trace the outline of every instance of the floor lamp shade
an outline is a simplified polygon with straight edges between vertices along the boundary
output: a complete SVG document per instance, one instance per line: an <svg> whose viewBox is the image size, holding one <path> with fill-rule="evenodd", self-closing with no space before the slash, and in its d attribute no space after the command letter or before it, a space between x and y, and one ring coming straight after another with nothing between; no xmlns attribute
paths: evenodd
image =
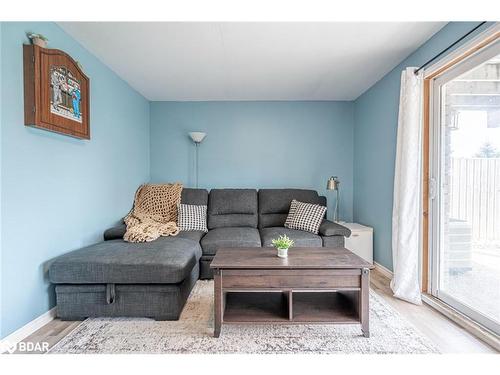
<svg viewBox="0 0 500 375"><path fill-rule="evenodd" d="M189 135L193 142L197 143L201 143L206 136L206 133L202 132L189 132Z"/></svg>
<svg viewBox="0 0 500 375"><path fill-rule="evenodd" d="M198 188L198 164L199 166L198 148L199 144L203 141L206 136L206 133L202 132L188 132L190 138L191 138L195 145L195 187Z"/></svg>

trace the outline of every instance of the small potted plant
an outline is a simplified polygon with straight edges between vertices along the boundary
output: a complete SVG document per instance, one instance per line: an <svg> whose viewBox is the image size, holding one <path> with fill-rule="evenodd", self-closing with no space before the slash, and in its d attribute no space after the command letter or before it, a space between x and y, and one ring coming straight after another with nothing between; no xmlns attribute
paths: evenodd
<svg viewBox="0 0 500 375"><path fill-rule="evenodd" d="M28 36L33 44L43 48L45 48L47 47L48 39L49 38L47 38L41 34L30 33Z"/></svg>
<svg viewBox="0 0 500 375"><path fill-rule="evenodd" d="M294 241L289 238L285 235L282 235L276 239L273 239L272 242L273 246L278 250L277 256L281 258L286 258L288 255L288 249L293 246L294 242Z"/></svg>

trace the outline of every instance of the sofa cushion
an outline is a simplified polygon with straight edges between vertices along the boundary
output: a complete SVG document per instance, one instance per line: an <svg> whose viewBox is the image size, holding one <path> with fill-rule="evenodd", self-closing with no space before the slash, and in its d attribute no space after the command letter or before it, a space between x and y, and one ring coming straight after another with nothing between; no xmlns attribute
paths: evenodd
<svg viewBox="0 0 500 375"><path fill-rule="evenodd" d="M123 239L124 236L126 232L126 225L124 224L120 224L120 225L110 228L106 230L105 231L103 235L105 241L119 239Z"/></svg>
<svg viewBox="0 0 500 375"><path fill-rule="evenodd" d="M208 205L208 191L204 189L187 188L183 188L181 195L181 203L185 204L198 205ZM103 235L105 241L117 239L122 239L126 231L126 226L122 220L120 224L114 227L110 228L105 231Z"/></svg>
<svg viewBox="0 0 500 375"><path fill-rule="evenodd" d="M181 203L185 204L196 205L208 205L208 191L204 189L187 188L183 188L181 195Z"/></svg>
<svg viewBox="0 0 500 375"><path fill-rule="evenodd" d="M281 235L285 235L294 241L294 246L299 247L323 247L323 242L321 237L312 233L283 227L270 227L260 229L261 242L263 247L271 247L272 243L271 241Z"/></svg>
<svg viewBox="0 0 500 375"><path fill-rule="evenodd" d="M200 241L205 234L205 233L206 232L197 230L198 231L181 231L174 237L192 240L197 242L201 242Z"/></svg>
<svg viewBox="0 0 500 375"><path fill-rule="evenodd" d="M201 256L200 244L194 241L177 237L162 237L154 241L145 243L129 243L122 240L112 240L99 243L63 255L55 259L49 268L49 277L51 282L57 284L98 284L102 283L131 284L151 283L156 284L166 284L182 282L189 274Z"/></svg>
<svg viewBox="0 0 500 375"><path fill-rule="evenodd" d="M332 236L322 236L323 243L323 247L341 247L343 248L345 244L345 240L344 236L339 235L336 235Z"/></svg>
<svg viewBox="0 0 500 375"><path fill-rule="evenodd" d="M121 225L107 229L104 233L104 240L107 241L111 240L122 239L126 231L126 224ZM199 242L205 233L204 231L180 231L176 237L181 238L190 239L194 241Z"/></svg>
<svg viewBox="0 0 500 375"><path fill-rule="evenodd" d="M274 227L282 227L284 224L289 213L291 201L295 199L302 202L309 203L318 204L326 206L326 198L318 195L317 191L302 189L260 189L258 193L258 202L259 228Z"/></svg>
<svg viewBox="0 0 500 375"><path fill-rule="evenodd" d="M208 215L208 228L211 229L225 227L257 227L257 191L254 189L212 189L209 194Z"/></svg>
<svg viewBox="0 0 500 375"><path fill-rule="evenodd" d="M254 228L244 227L226 227L222 228L211 229L201 240L201 244L203 251L203 255L215 255L217 248L224 247L260 247L261 243L258 230Z"/></svg>
<svg viewBox="0 0 500 375"><path fill-rule="evenodd" d="M350 229L339 224L326 219L324 220L323 220L319 228L319 234L322 236L341 236L348 237L352 234Z"/></svg>

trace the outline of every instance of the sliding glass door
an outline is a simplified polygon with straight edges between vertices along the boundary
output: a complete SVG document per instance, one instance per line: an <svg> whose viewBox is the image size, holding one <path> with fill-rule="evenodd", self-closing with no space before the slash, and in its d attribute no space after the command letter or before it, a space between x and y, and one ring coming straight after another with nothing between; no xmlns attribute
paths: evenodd
<svg viewBox="0 0 500 375"><path fill-rule="evenodd" d="M475 54L448 70L433 81L432 87L431 170L430 208L431 229L431 291L433 295L500 335L500 41Z"/></svg>

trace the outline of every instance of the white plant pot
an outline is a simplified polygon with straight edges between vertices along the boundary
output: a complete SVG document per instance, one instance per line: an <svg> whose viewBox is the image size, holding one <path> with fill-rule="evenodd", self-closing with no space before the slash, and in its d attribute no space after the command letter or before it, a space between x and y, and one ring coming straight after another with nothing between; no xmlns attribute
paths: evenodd
<svg viewBox="0 0 500 375"><path fill-rule="evenodd" d="M283 258L287 258L288 254L288 248L283 248L285 249L279 248L278 249L277 248L278 252L278 254L277 252L278 257Z"/></svg>

